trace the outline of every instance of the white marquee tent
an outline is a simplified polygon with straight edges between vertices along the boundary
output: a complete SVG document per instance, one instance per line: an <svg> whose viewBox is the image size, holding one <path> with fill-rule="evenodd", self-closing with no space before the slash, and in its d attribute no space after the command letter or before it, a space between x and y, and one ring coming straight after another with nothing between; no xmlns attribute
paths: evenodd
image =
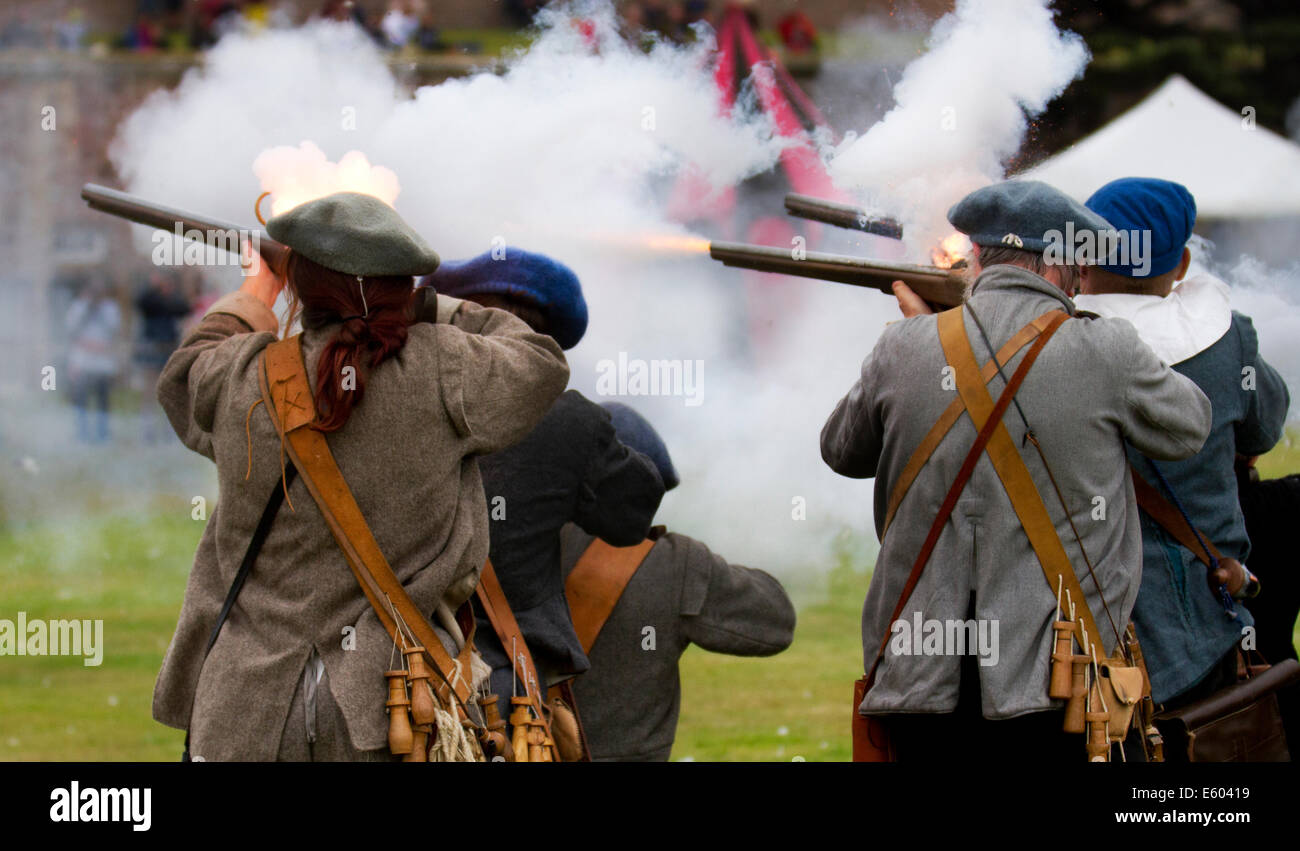
<svg viewBox="0 0 1300 851"><path fill-rule="evenodd" d="M1200 219L1235 219L1300 215L1300 146L1257 124L1208 96L1180 75L1174 75L1144 100L1086 138L1017 177L1045 181L1082 202L1107 181L1128 176L1156 177L1183 183L1195 195Z"/></svg>

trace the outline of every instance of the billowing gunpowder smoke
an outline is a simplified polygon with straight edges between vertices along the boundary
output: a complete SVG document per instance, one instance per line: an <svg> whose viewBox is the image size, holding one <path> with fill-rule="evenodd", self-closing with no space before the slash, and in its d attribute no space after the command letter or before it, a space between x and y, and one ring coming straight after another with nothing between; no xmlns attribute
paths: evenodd
<svg viewBox="0 0 1300 851"><path fill-rule="evenodd" d="M831 174L840 185L859 194L873 208L890 211L905 222L909 250L918 261L929 262L929 248L952 231L943 214L966 193L1003 177L1005 163L1019 148L1027 128L1027 117L1039 114L1084 68L1090 56L1080 36L1056 29L1049 0L958 0L954 11L939 20L930 33L927 52L908 66L894 90L895 108L860 137L843 143L831 161Z"/></svg>

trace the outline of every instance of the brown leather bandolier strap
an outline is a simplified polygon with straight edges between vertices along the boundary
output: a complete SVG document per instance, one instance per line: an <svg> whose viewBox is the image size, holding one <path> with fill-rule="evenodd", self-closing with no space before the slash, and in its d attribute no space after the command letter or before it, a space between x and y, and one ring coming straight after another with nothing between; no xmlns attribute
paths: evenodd
<svg viewBox="0 0 1300 851"><path fill-rule="evenodd" d="M1197 533L1178 509L1168 501L1149 483L1141 476L1135 468L1131 468L1132 476L1137 503L1140 509L1145 512L1161 527L1204 564L1211 568L1215 562L1225 558L1208 537L1202 534L1198 537ZM1200 543L1203 538L1205 546Z"/></svg>
<svg viewBox="0 0 1300 851"><path fill-rule="evenodd" d="M301 351L300 335L270 344L265 351L259 377L263 396L285 450L315 501L381 624L399 647L408 647L410 638L425 649L425 656L440 681L432 684L443 705L450 708L453 693L466 718L471 691L472 621L462 650L455 661L450 657L424 613L416 606L386 560L337 465L323 433L310 427L317 415ZM402 623L404 633L393 616L394 610Z"/></svg>
<svg viewBox="0 0 1300 851"><path fill-rule="evenodd" d="M994 426L988 447L988 455L1027 536L1053 593L1063 587L1076 607L1077 618L1086 630L1089 644L1096 642L1101 648L1101 635L1060 537L1025 463L1001 419L1001 412L993 412L994 403L984 383L977 378L979 372L960 311L954 310L940 316L939 324L940 336L948 363L954 367L958 391L974 423L982 428ZM1061 312L1048 329L1053 331L1068 317ZM1045 343L1049 333L1045 331L1035 345Z"/></svg>
<svg viewBox="0 0 1300 851"><path fill-rule="evenodd" d="M972 422L978 429L976 437L930 528L887 625L877 654L867 674L867 690L873 685L875 672L884 656L894 623L899 619L915 587L960 496L985 448L998 432L1007 434L1001 420L1033 363L1047 342L1069 315L1058 310L1026 354L997 401L993 403L983 382L978 377L980 373L967 344L966 348L970 363L954 363L947 345L954 323L965 341L962 308L956 308L938 315L940 339L956 373L959 391L963 382L976 384L990 404L981 417L972 412Z"/></svg>
<svg viewBox="0 0 1300 851"><path fill-rule="evenodd" d="M903 499L918 475L943 439L959 419L966 408L959 396L949 405L922 440L910 458L891 492L881 537L886 534ZM1006 363L1044 331L1056 311L1049 311L1028 323L1009 339L997 353L997 363ZM991 360L981 370L982 380L987 384L997 373L997 364Z"/></svg>
<svg viewBox="0 0 1300 851"><path fill-rule="evenodd" d="M629 547L617 547L597 538L584 551L566 580L565 591L575 630L584 652L589 654L601 630L613 611L631 579L656 542L648 539Z"/></svg>
<svg viewBox="0 0 1300 851"><path fill-rule="evenodd" d="M489 558L484 566L476 592L479 600L506 654L511 656L511 661L537 716L547 727L547 733L550 737L549 720L542 707L545 699L546 686L542 683L530 651Z"/></svg>

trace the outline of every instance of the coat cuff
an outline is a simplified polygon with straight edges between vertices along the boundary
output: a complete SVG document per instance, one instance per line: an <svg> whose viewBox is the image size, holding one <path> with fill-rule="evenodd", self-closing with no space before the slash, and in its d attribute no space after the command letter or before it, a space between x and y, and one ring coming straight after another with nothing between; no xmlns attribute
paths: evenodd
<svg viewBox="0 0 1300 851"><path fill-rule="evenodd" d="M205 316L216 314L229 314L241 320L256 332L278 333L279 323L274 313L258 298L245 292L238 290L220 298L206 311Z"/></svg>

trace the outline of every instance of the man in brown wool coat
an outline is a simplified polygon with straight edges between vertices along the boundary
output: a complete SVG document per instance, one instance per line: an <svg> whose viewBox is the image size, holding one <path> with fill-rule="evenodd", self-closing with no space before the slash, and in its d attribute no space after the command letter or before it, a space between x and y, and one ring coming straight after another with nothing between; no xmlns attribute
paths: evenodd
<svg viewBox="0 0 1300 851"><path fill-rule="evenodd" d="M316 403L334 397L330 412L346 414L346 421L327 432L329 446L382 552L420 611L453 610L471 595L488 552L488 518L476 456L504 449L528 434L564 389L569 372L559 345L508 313L445 297L415 296L412 278L436 269L438 257L386 204L369 197L341 192L294 208L268 222L269 234L292 249L285 280L262 267L238 291L218 301L166 364L158 388L159 400L183 443L216 463L220 496L200 541L177 627L155 687L153 713L158 721L187 731L194 760L335 760L388 758L385 674L394 643L376 616L300 476L291 484L244 586L208 653L204 649L270 494L281 487L281 441L263 405L258 379L262 351L277 339L278 322L270 307L287 285L304 306L302 350ZM355 365L356 391L340 395L328 384L343 377L319 367L324 357Z"/></svg>

